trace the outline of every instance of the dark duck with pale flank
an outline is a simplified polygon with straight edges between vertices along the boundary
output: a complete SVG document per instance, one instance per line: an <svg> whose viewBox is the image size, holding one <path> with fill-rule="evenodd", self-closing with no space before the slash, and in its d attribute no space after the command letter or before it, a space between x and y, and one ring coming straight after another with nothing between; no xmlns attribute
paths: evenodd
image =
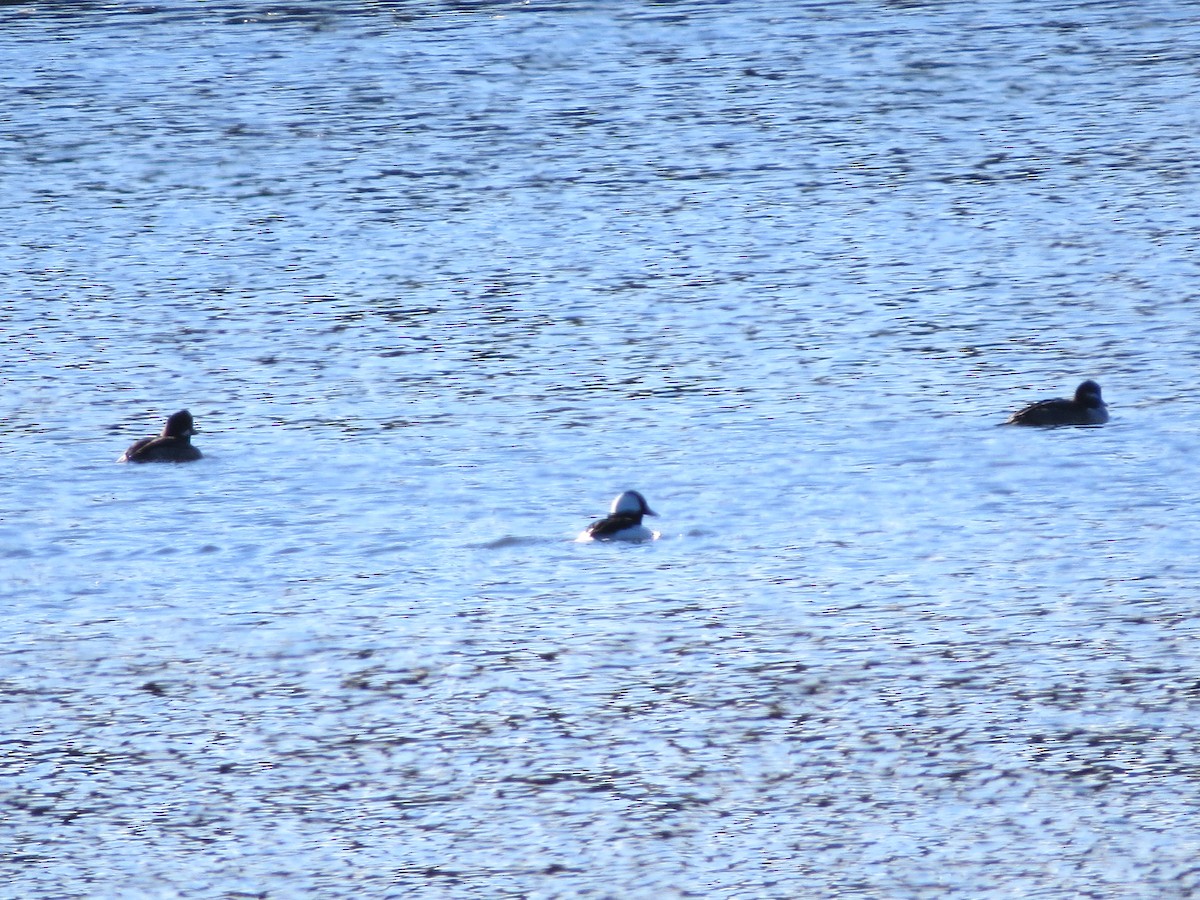
<svg viewBox="0 0 1200 900"><path fill-rule="evenodd" d="M171 415L160 435L139 440L132 445L119 457L118 462L144 463L149 462L186 462L198 460L202 457L201 452L191 444L191 438L196 432L193 418L188 410L181 410Z"/></svg>

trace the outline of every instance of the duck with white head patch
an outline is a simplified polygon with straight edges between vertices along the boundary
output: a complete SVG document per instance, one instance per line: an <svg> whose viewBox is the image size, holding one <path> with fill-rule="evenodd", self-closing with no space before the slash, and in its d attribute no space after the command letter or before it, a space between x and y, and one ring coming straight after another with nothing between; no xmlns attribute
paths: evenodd
<svg viewBox="0 0 1200 900"><path fill-rule="evenodd" d="M601 540L606 541L614 540L636 542L656 539L660 535L641 524L644 516L657 516L640 493L634 490L627 490L618 495L612 502L609 515L592 523L579 537L579 541Z"/></svg>

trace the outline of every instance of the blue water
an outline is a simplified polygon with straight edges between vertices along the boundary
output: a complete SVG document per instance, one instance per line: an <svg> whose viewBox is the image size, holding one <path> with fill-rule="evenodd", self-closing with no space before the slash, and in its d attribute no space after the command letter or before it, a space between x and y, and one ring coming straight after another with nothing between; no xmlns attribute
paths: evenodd
<svg viewBox="0 0 1200 900"><path fill-rule="evenodd" d="M0 894L14 897L1188 897L1200 890L1195 733L1200 721L1196 435L1200 332L1197 304L1200 13L1189 3L662 3L194 4L169 1L150 6L18 4L4 7L0 120L0 361L0 635ZM1103 429L996 428L1017 407L1100 381L1113 419ZM204 460L187 466L116 466L118 454L183 406L195 414ZM637 547L572 542L627 487L647 495L663 538Z"/></svg>

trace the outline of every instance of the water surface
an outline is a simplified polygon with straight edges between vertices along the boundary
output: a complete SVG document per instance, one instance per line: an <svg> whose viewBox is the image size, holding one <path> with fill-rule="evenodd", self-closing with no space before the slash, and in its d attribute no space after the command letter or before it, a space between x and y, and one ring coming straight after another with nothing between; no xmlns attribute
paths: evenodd
<svg viewBox="0 0 1200 900"><path fill-rule="evenodd" d="M23 898L231 896L1188 897L1200 888L1193 782L1199 709L1195 466L1197 117L1194 54L1200 19L1188 3L864 3L520 3L8 6L0 37L6 84L0 147L7 201L0 213L2 400L0 510L3 882ZM1072 391L1087 376L1103 384L1113 421L1102 429L996 428L1019 405ZM120 451L184 405L196 415L205 460L190 466L115 466ZM643 546L576 545L571 539L629 486L647 494L664 538Z"/></svg>

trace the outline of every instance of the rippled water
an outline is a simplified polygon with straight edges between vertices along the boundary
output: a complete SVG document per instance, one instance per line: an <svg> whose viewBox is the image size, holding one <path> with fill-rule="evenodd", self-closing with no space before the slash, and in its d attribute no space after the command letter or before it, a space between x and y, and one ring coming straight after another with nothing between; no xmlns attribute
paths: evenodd
<svg viewBox="0 0 1200 900"><path fill-rule="evenodd" d="M149 6L15 4L4 7L0 230L2 394L0 744L0 879L13 897L1188 897L1200 890L1195 784L1200 695L1195 444L1200 347L1196 309L1200 13L1189 3L685 2L230 5L167 2ZM1106 428L1051 431L994 427L1027 401L1069 393L1086 376L1101 381L1113 418ZM571 539L625 487L646 493L665 536L649 546L576 545ZM184 405L196 415L205 459L191 466L115 466L120 451Z"/></svg>

